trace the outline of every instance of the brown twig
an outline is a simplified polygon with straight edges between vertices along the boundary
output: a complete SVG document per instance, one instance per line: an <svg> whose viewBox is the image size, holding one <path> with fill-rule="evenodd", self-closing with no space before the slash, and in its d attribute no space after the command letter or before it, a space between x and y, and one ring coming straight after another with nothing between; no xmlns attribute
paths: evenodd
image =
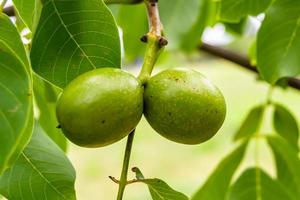
<svg viewBox="0 0 300 200"><path fill-rule="evenodd" d="M258 73L257 67L251 64L248 57L245 56L223 48L221 47L211 45L206 43L202 43L202 44L198 46L198 49L202 51L206 52L213 55L227 60L237 64L240 66L245 68L253 72ZM289 86L294 88L300 90L300 80L296 78L288 78L288 84Z"/></svg>

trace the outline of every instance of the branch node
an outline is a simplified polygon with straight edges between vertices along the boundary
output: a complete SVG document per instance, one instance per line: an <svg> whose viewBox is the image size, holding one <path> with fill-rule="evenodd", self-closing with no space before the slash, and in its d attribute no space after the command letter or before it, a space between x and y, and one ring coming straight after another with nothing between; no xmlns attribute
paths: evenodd
<svg viewBox="0 0 300 200"><path fill-rule="evenodd" d="M140 39L143 43L147 43L148 39L148 37L145 33L145 35L143 35Z"/></svg>
<svg viewBox="0 0 300 200"><path fill-rule="evenodd" d="M111 179L114 183L119 184L120 184L120 181L115 178L116 177L110 176L109 175L109 179Z"/></svg>

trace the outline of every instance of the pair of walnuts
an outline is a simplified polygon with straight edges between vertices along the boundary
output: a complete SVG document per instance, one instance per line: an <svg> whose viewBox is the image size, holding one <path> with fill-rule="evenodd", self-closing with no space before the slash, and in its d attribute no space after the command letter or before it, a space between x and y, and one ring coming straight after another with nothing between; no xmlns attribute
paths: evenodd
<svg viewBox="0 0 300 200"><path fill-rule="evenodd" d="M149 123L156 132L168 139L179 143L188 144L199 144L209 139L214 136L221 126L224 120L226 111L226 107L224 98L220 91L207 79L199 73L193 70L185 69L170 69L163 71L152 77L143 85L132 75L120 69L108 68L100 68L83 74L74 79L65 89L60 98L57 104L57 117L63 132L72 142L78 145L86 147L100 147L108 145L118 141L125 137L136 127L140 120L143 113Z"/></svg>

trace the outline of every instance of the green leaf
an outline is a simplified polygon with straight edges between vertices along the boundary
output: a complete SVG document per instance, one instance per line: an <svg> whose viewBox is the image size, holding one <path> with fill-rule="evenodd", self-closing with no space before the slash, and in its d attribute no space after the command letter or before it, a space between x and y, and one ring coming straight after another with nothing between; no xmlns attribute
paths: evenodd
<svg viewBox="0 0 300 200"><path fill-rule="evenodd" d="M250 137L257 132L260 126L263 116L264 111L264 107L262 104L251 109L241 126L236 133L234 139L235 141L241 139Z"/></svg>
<svg viewBox="0 0 300 200"><path fill-rule="evenodd" d="M280 155L275 151L273 151L273 152L275 159L276 164L277 180L291 193L295 195L293 196L299 197L295 199L300 199L300 195L298 192L297 184L293 175L289 170L289 168L287 165L287 164Z"/></svg>
<svg viewBox="0 0 300 200"><path fill-rule="evenodd" d="M223 21L235 23L239 22L241 19L249 15L255 16L267 9L272 2L274 0L222 0L220 6L220 19Z"/></svg>
<svg viewBox="0 0 300 200"><path fill-rule="evenodd" d="M198 14L200 11L201 5L201 1L195 0L187 2L182 0L173 0L171 1L165 0L159 2L159 7L161 19L164 26L164 31L169 42L168 47L172 49L177 48L187 32L191 29L194 24L196 23Z"/></svg>
<svg viewBox="0 0 300 200"><path fill-rule="evenodd" d="M135 167L131 169L133 170L132 171L136 173L137 182L141 182L147 184L148 187L152 198L154 200L188 200L188 197L185 195L173 189L166 183L160 179L155 178L153 179L145 179L143 174L142 173L139 168Z"/></svg>
<svg viewBox="0 0 300 200"><path fill-rule="evenodd" d="M293 115L291 114L289 110L282 105L276 104L275 103L274 107L273 124L275 129L278 134L284 138L294 147L298 150L299 128L298 130L298 127L297 122Z"/></svg>
<svg viewBox="0 0 300 200"><path fill-rule="evenodd" d="M233 152L224 158L217 167L212 173L204 184L196 193L192 198L191 200L224 200L226 196L231 180L243 157L248 143L247 142L243 142L240 146L236 148Z"/></svg>
<svg viewBox="0 0 300 200"><path fill-rule="evenodd" d="M292 195L288 193L288 192L278 181L274 180L267 174L259 168L250 168L243 172L243 173L237 180L233 185L230 191L228 200L253 200L257 199L262 200L292 200L294 199Z"/></svg>
<svg viewBox="0 0 300 200"><path fill-rule="evenodd" d="M0 98L0 147L0 174L14 162L17 157L21 152L31 137L33 126L33 114L32 91L32 86L29 73L25 65L26 59L26 55L16 29L12 24L8 17L0 13Z"/></svg>
<svg viewBox="0 0 300 200"><path fill-rule="evenodd" d="M32 25L34 17L35 9L35 0L25 0L27 1L21 0L13 0L13 3L17 11L19 16L23 19L23 21L27 26L30 29L32 29Z"/></svg>
<svg viewBox="0 0 300 200"><path fill-rule="evenodd" d="M270 145L275 156L280 163L278 163L277 164L277 173L281 173L281 176L286 173L284 171L289 172L286 174L290 174L289 184L286 185L287 188L291 188L288 186L292 184L296 189L298 196L300 193L300 161L298 157L298 153L287 141L280 137L270 136L268 138L268 142ZM278 179L282 181L283 183L288 180L283 181L278 175ZM280 167L278 164L282 165ZM284 177L287 178L289 177Z"/></svg>
<svg viewBox="0 0 300 200"><path fill-rule="evenodd" d="M43 78L56 85L63 88L73 79L84 72L101 67L113 67L120 68L120 43L117 26L111 13L102 0L96 1L88 1L76 0L72 1L58 0L45 0L43 6L41 16L38 27L33 40L31 55L32 68Z"/></svg>
<svg viewBox="0 0 300 200"><path fill-rule="evenodd" d="M187 33L186 32L182 38L181 45L181 47L185 50L190 51L196 48L201 42L201 37L204 30L207 25L208 25L214 9L215 3L214 1L210 0L201 0L200 3L200 11L198 15L197 19L193 26L191 27Z"/></svg>
<svg viewBox="0 0 300 200"><path fill-rule="evenodd" d="M148 26L147 17L145 9L145 7L142 3L141 5L122 5L119 10L117 20L118 24L122 29L123 37L123 41L125 52L126 60L131 61L144 54L145 46L145 44L140 41L141 37L148 32Z"/></svg>
<svg viewBox="0 0 300 200"><path fill-rule="evenodd" d="M37 199L41 200L52 199L62 199L71 200L76 199L74 189L75 175L75 171L70 162L57 145L48 137L37 123L36 124L33 136L29 144L24 150L12 168L8 169L0 178L0 191L7 199Z"/></svg>
<svg viewBox="0 0 300 200"><path fill-rule="evenodd" d="M268 11L257 36L257 59L258 69L263 79L273 84L282 77L295 76L300 73L300 58L299 54L300 50L300 40L297 39L300 37L300 1L290 0L279 0L272 5Z"/></svg>
<svg viewBox="0 0 300 200"><path fill-rule="evenodd" d="M159 179L155 178L156 179L148 179L140 180L140 182L147 184L152 198L154 200L188 200L188 197L185 195L172 189L168 184L163 181Z"/></svg>
<svg viewBox="0 0 300 200"><path fill-rule="evenodd" d="M227 32L238 35L238 36L242 36L243 35L247 20L247 18L243 18L237 23L231 23L227 22L223 23L225 25L226 29Z"/></svg>
<svg viewBox="0 0 300 200"><path fill-rule="evenodd" d="M15 56L23 65L27 67L28 71L30 70L28 58L23 44L21 40L21 38L16 28L11 21L8 16L4 15L5 14L0 13L0 50L9 52Z"/></svg>
<svg viewBox="0 0 300 200"><path fill-rule="evenodd" d="M61 129L56 128L59 124L56 117L56 102L58 97L59 91L50 84L44 81L39 77L36 74L34 77L34 92L37 105L39 109L39 117L38 121L41 126L52 140L64 151L66 151L67 147L67 141L61 130Z"/></svg>

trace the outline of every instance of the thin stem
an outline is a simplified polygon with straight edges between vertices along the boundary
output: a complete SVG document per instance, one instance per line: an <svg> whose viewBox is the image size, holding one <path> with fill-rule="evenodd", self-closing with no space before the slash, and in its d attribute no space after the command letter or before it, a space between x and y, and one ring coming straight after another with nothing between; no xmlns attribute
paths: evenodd
<svg viewBox="0 0 300 200"><path fill-rule="evenodd" d="M129 164L131 152L133 142L135 131L134 129L129 135L127 141L124 158L123 163L123 164L120 181L119 182L119 188L118 193L117 200L122 200L124 192L127 182L127 177Z"/></svg>
<svg viewBox="0 0 300 200"><path fill-rule="evenodd" d="M266 105L268 105L272 104L272 96L274 88L274 86L270 85L267 93Z"/></svg>

